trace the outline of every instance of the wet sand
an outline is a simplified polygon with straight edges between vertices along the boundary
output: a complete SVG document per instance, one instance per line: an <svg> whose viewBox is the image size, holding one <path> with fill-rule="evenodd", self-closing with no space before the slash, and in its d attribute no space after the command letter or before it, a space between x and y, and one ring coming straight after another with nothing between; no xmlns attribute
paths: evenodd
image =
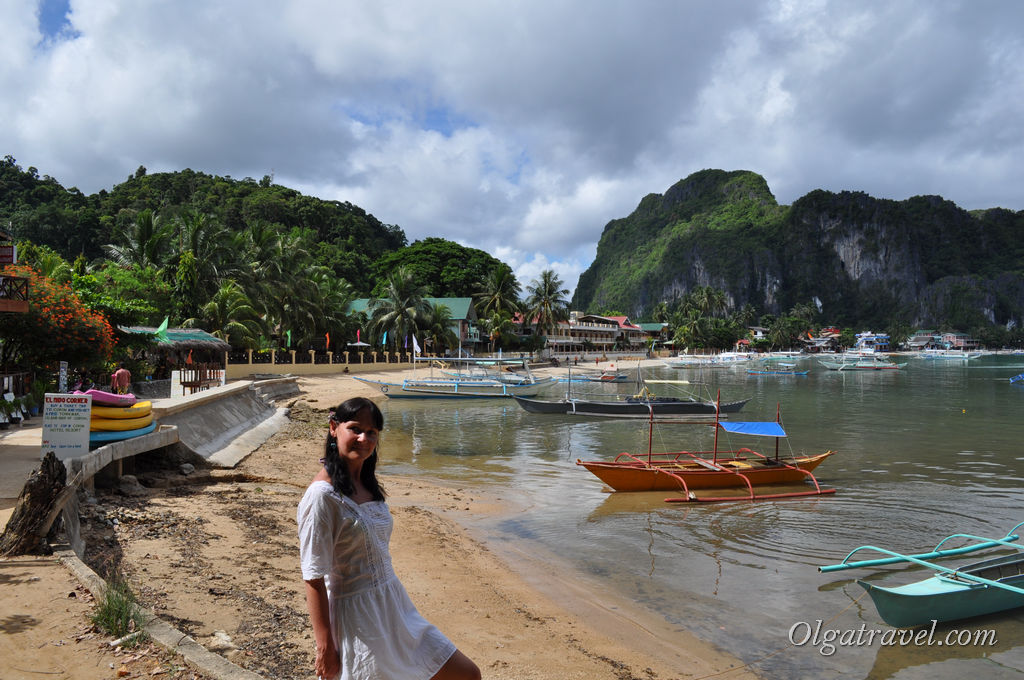
<svg viewBox="0 0 1024 680"><path fill-rule="evenodd" d="M353 395L384 399L380 392L347 376L299 378L302 395L292 401L292 422L231 471L198 470L186 477L176 470L138 469L138 476L148 490L140 496L102 495L83 507L83 531L89 538L87 561L101 574L123 572L143 602L161 617L239 665L269 678L312 678L312 640L298 566L294 508L320 464L328 408ZM530 554L504 548L500 556L466 530L473 518L515 512L514 500L467 487L450 487L415 478L389 475L384 465L382 476L396 522L391 546L395 568L417 607L479 665L485 678L610 680L754 677L737 659L593 587L581 578ZM18 650L1 646L0 667L5 667ZM102 676L70 674L55 677L81 678Z"/></svg>

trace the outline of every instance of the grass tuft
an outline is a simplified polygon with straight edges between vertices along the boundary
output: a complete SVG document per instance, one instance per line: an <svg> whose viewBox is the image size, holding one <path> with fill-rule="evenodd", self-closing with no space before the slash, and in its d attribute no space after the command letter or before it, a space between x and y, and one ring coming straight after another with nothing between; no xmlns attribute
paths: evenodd
<svg viewBox="0 0 1024 680"><path fill-rule="evenodd" d="M119 577L108 581L104 595L91 619L93 623L106 633L118 639L144 629L145 619L142 611L137 605L137 601L126 581ZM145 635L140 633L124 643L124 646L133 646L145 640Z"/></svg>

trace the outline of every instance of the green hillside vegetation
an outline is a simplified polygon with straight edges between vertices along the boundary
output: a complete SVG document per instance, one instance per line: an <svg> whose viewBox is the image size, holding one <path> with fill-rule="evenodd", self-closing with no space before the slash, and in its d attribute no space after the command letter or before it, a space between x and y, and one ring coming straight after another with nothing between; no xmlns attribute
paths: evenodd
<svg viewBox="0 0 1024 680"><path fill-rule="evenodd" d="M9 155L0 162L0 222L19 244L19 260L66 291L74 303L99 312L114 325L158 325L167 317L169 324L200 327L240 348L323 347L328 333L335 339L353 338L368 320L347 312L351 300L383 291L391 274L403 270L414 288L434 297L469 297L482 291L493 271L509 271L509 266L486 254L436 237L409 245L401 227L389 225L351 203L318 199L273 183L272 178L238 180L189 170L149 175L142 166L123 183L89 196L31 168L24 170ZM8 337L0 329L0 348L26 347L26 338ZM425 327L439 324L435 315L412 320ZM6 360L17 362L20 357L5 353Z"/></svg>
<svg viewBox="0 0 1024 680"><path fill-rule="evenodd" d="M593 265L581 275L572 303L574 309L597 312L608 308L622 309L634 318L652 318L658 309L670 316L688 307L688 296L702 287L723 291L723 314L747 309L747 316L782 319L795 307L816 310L810 322L878 329L924 327L963 330L995 342L1017 335L1024 319L1024 214L998 208L970 213L937 196L918 196L902 201L877 199L860 192L813 191L788 206L779 206L762 176L746 171L703 170L680 181L663 194L646 195L631 215L607 223Z"/></svg>

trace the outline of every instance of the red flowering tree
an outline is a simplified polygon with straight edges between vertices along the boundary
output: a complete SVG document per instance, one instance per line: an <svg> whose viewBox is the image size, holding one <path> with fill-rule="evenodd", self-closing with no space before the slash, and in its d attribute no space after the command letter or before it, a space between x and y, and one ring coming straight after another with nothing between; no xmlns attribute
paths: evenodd
<svg viewBox="0 0 1024 680"><path fill-rule="evenodd" d="M25 265L10 265L0 269L0 274L29 279L29 311L25 313L0 313L0 364L12 364L33 367L51 366L62 359L74 365L92 366L110 360L115 344L114 333L106 318L101 314L85 306L69 286L55 282Z"/></svg>

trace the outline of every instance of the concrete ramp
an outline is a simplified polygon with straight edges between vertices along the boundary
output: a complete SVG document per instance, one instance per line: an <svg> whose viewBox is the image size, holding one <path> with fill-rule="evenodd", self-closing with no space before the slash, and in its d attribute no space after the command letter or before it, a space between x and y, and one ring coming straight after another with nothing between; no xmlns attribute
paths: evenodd
<svg viewBox="0 0 1024 680"><path fill-rule="evenodd" d="M287 409L276 407L272 401L299 394L296 377L289 377L263 381L242 381L185 396L155 401L152 411L161 425L172 425L176 427L180 444L212 464L221 467L233 467L247 455L264 443L287 422Z"/></svg>

